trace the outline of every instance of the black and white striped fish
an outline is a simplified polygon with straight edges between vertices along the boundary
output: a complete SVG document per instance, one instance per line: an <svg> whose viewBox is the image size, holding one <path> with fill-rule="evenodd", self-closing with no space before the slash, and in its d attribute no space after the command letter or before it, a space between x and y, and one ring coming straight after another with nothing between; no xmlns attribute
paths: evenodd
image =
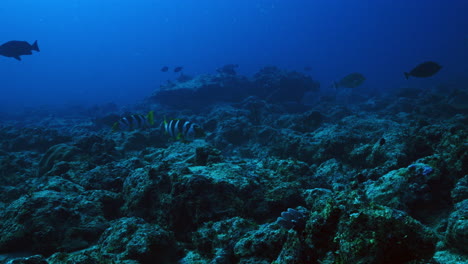
<svg viewBox="0 0 468 264"><path fill-rule="evenodd" d="M177 119L171 120L168 122L165 118L164 123L164 128L165 132L169 134L169 135L177 140L186 140L190 141L204 136L204 132L202 128L198 125L186 120L182 119Z"/></svg>
<svg viewBox="0 0 468 264"><path fill-rule="evenodd" d="M131 130L147 128L154 125L154 112L150 111L146 116L141 114L134 114L129 116L123 117L116 122L114 124L112 128L113 131L124 130Z"/></svg>

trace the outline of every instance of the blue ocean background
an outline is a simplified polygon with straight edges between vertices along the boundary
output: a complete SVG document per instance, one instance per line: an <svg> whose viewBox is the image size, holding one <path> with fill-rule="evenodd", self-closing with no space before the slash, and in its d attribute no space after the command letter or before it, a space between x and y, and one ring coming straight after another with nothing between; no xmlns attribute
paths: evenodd
<svg viewBox="0 0 468 264"><path fill-rule="evenodd" d="M219 67L228 63L239 64L238 73L249 76L264 66L271 65L290 70L304 71L304 67L311 67L307 73L320 82L323 90L333 81L351 72L362 72L367 79L363 89L383 92L405 86L418 86L425 87L442 83L461 82L467 80L468 36L468 1L460 0L445 1L439 0L350 1L336 0L248 0L228 1L188 0L170 1L138 0L134 1L114 0L79 0L61 1L3 0L0 7L1 43L13 40L38 41L41 51L20 61L0 56L1 110L15 111L25 108L46 105L89 105L112 102L122 105L135 103L150 95L169 79L175 79L178 75L172 72L165 73L160 71L161 66L183 66L186 74L193 75L212 73ZM442 72L430 79L405 79L402 73L427 60L436 61L443 66Z"/></svg>
<svg viewBox="0 0 468 264"><path fill-rule="evenodd" d="M194 0L1 0L0 15L0 263L198 264L202 263L245 264L285 263L338 264L344 263L401 264L468 264L468 63L468 0L240 0L236 1Z"/></svg>

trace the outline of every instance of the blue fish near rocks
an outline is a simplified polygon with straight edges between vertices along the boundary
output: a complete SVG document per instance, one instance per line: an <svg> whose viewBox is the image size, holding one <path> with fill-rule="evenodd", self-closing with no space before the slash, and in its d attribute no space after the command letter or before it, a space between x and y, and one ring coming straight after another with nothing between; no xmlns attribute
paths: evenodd
<svg viewBox="0 0 468 264"><path fill-rule="evenodd" d="M2 55L6 57L10 57L14 58L19 61L21 61L21 57L19 56L26 55L31 55L33 50L38 52L40 51L38 46L37 39L32 45L25 41L10 41L5 43L0 46L0 55Z"/></svg>
<svg viewBox="0 0 468 264"><path fill-rule="evenodd" d="M277 218L277 223L282 227L286 229L290 229L301 230L305 228L306 222L307 219L305 214L302 212L298 210L292 208L288 208L287 211L282 212L280 217Z"/></svg>
<svg viewBox="0 0 468 264"><path fill-rule="evenodd" d="M421 163L415 163L417 164L412 164L408 166L408 170L409 169L417 173L418 174L423 176L426 177L433 173L434 172L434 168L428 165Z"/></svg>

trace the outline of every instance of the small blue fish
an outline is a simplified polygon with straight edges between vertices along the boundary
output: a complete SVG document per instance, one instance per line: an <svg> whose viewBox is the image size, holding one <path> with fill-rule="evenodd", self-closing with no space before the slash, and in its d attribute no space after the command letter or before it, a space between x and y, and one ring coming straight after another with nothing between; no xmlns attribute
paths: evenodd
<svg viewBox="0 0 468 264"><path fill-rule="evenodd" d="M293 228L296 230L301 230L305 228L306 222L306 215L302 212L292 208L288 208L287 211L282 212L280 217L277 218L277 223L282 227L286 229L290 229Z"/></svg>

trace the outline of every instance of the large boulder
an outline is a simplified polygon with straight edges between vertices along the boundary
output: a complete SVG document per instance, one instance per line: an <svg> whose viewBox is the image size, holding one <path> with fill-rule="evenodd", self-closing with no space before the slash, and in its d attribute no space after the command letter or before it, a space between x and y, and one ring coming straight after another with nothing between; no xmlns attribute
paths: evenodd
<svg viewBox="0 0 468 264"><path fill-rule="evenodd" d="M255 74L251 80L244 76L229 74L201 75L191 79L175 82L171 82L163 86L150 97L150 101L159 103L163 105L185 109L187 108L198 109L221 102L240 102L250 96L257 96L261 99L276 103L293 102L301 102L305 93L313 91L318 91L320 85L309 77L301 73L295 72L284 71L274 67L265 67Z"/></svg>

